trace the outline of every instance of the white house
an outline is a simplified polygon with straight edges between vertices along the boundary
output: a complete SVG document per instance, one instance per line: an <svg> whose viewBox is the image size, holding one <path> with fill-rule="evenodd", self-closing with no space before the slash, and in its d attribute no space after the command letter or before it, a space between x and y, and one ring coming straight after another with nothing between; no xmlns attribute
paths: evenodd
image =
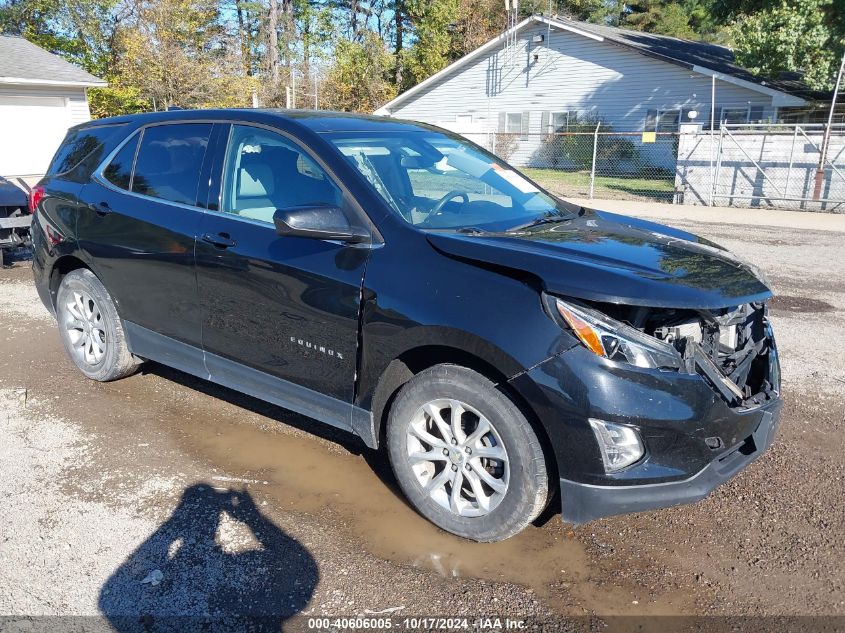
<svg viewBox="0 0 845 633"><path fill-rule="evenodd" d="M533 16L385 104L375 113L435 124L480 140L494 132L518 135L520 144L510 159L515 164L530 164L545 134L565 131L574 120L599 119L617 132L672 132L693 118L708 127L713 106L713 120L732 123L777 120L786 109L804 106L815 97L798 80L765 82L735 64L732 52L726 47L554 17Z"/></svg>
<svg viewBox="0 0 845 633"><path fill-rule="evenodd" d="M88 87L103 87L107 83L22 38L0 35L0 176L38 176L45 172L52 157L69 127L90 119L86 91Z"/></svg>

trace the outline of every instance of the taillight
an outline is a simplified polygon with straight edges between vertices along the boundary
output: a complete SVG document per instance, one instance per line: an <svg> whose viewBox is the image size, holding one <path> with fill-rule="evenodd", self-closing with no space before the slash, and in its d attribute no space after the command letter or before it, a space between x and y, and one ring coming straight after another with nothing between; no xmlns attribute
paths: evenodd
<svg viewBox="0 0 845 633"><path fill-rule="evenodd" d="M37 208L40 202L43 198L45 194L45 190L43 186L36 186L30 191L29 200L29 209L32 214L36 213Z"/></svg>

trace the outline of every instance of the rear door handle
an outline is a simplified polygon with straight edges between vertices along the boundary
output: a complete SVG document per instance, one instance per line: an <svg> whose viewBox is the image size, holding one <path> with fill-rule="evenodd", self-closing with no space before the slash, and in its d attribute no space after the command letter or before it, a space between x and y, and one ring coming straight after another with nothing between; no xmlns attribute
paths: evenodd
<svg viewBox="0 0 845 633"><path fill-rule="evenodd" d="M112 210L108 202L104 201L98 203L95 208L95 212L100 216L104 216L109 214Z"/></svg>
<svg viewBox="0 0 845 633"><path fill-rule="evenodd" d="M207 233L202 236L203 241L221 249L233 247L236 245L236 241L230 238L228 234L224 233L214 234Z"/></svg>

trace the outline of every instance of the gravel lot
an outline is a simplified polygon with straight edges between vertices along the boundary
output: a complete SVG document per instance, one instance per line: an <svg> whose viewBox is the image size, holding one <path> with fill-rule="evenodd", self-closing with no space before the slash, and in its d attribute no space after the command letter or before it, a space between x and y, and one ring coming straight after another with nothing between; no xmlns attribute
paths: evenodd
<svg viewBox="0 0 845 633"><path fill-rule="evenodd" d="M842 319L845 314L845 232L686 220L671 223L724 244L763 269L778 293L771 310L782 357L786 406L780 433L772 451L706 500L691 506L599 521L572 530L551 514L514 539L494 545L471 544L438 532L403 503L384 459L348 437L302 417L157 365L117 383L99 384L85 380L64 356L55 325L36 297L27 260L0 271L0 409L0 497L0 615L104 615L106 623L121 631L148 622L143 616L191 615L224 617L261 613L273 630L292 615L497 615L550 620L558 616L673 615L845 615L845 538L845 465L845 364Z"/></svg>

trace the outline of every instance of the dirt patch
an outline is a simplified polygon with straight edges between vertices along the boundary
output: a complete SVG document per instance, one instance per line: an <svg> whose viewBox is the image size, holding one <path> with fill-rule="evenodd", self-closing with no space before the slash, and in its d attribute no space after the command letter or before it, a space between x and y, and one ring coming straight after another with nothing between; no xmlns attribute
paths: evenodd
<svg viewBox="0 0 845 633"><path fill-rule="evenodd" d="M8 502L1 520L0 613L80 614L138 610L237 613L238 607L218 597L239 595L281 620L293 613L351 615L395 608L394 615L497 613L548 618L557 614L845 614L845 574L837 563L845 557L842 538L844 485L845 361L834 353L819 360L814 341L843 346L841 329L827 314L845 309L845 264L839 240L830 234L749 227L731 228L688 223L690 229L717 238L772 274L779 296L771 306L786 384L786 406L778 438L770 452L702 503L599 521L570 530L555 517L505 543L477 546L437 531L402 501L385 460L347 435L259 401L155 365L126 380L102 385L85 380L65 358L54 323L36 297L26 262L0 272L0 313L9 325L0 338L0 434L0 493ZM254 568L267 588L278 590L268 594L255 590ZM142 582L156 568L165 576L158 585ZM289 595L290 601L270 606L268 596Z"/></svg>
<svg viewBox="0 0 845 633"><path fill-rule="evenodd" d="M824 301L807 297L788 295L778 295L774 297L769 305L772 310L777 311L804 313L818 313L831 312L837 310L834 306Z"/></svg>

